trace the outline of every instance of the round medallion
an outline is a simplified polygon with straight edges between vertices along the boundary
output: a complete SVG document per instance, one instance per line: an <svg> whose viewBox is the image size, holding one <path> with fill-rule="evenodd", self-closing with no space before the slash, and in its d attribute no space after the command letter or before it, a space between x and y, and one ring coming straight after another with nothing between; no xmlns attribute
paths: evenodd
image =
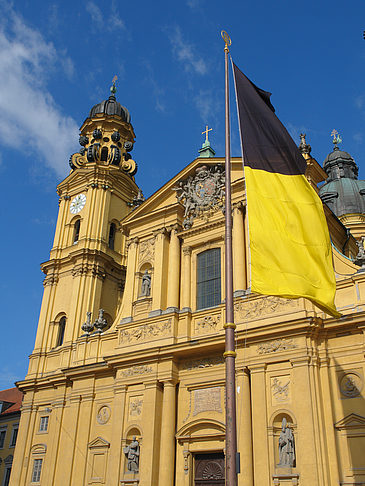
<svg viewBox="0 0 365 486"><path fill-rule="evenodd" d="M78 194L71 202L70 207L70 211L72 214L76 214L81 211L84 207L86 203L86 195L84 194Z"/></svg>
<svg viewBox="0 0 365 486"><path fill-rule="evenodd" d="M106 424L109 420L111 413L111 411L109 407L107 406L102 406L99 410L97 414L97 422L102 425Z"/></svg>
<svg viewBox="0 0 365 486"><path fill-rule="evenodd" d="M357 373L353 372L349 372L342 377L340 381L340 390L343 395L347 397L352 398L360 395L363 385L361 377Z"/></svg>

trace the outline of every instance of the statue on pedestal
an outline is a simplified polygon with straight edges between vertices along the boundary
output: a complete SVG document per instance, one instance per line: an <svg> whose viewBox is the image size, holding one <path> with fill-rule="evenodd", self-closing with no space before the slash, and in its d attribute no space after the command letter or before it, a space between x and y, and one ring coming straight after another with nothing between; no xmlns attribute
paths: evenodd
<svg viewBox="0 0 365 486"><path fill-rule="evenodd" d="M279 462L278 466L281 467L287 467L287 468L295 466L295 449L294 436L291 428L287 425L287 421L285 417L282 420L282 429L279 438Z"/></svg>
<svg viewBox="0 0 365 486"><path fill-rule="evenodd" d="M151 290L151 276L148 271L149 270L146 270L143 275L142 278L141 290L141 294L139 295L146 297L150 296Z"/></svg>
<svg viewBox="0 0 365 486"><path fill-rule="evenodd" d="M128 461L127 463L127 467L128 471L134 472L138 472L139 470L139 464L140 448L138 440L136 440L136 436L133 436L132 440L130 444L123 448L123 451L126 456Z"/></svg>

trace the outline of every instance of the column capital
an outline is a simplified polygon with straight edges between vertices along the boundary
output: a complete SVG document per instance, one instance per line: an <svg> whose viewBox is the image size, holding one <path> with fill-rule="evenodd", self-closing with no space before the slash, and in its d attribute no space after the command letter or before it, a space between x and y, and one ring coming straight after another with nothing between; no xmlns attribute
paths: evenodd
<svg viewBox="0 0 365 486"><path fill-rule="evenodd" d="M139 239L138 237L134 237L129 239L128 240L126 245L128 249L131 245L137 245L139 243Z"/></svg>
<svg viewBox="0 0 365 486"><path fill-rule="evenodd" d="M244 212L245 208L242 201L239 201L232 204L232 208L233 212Z"/></svg>
<svg viewBox="0 0 365 486"><path fill-rule="evenodd" d="M165 236L168 232L167 228L166 227L163 227L158 229L152 231L152 233L155 239L156 238L160 235Z"/></svg>
<svg viewBox="0 0 365 486"><path fill-rule="evenodd" d="M299 356L301 357L296 357L292 359L290 359L290 362L292 366L293 367L308 366L311 360L311 357L309 356Z"/></svg>
<svg viewBox="0 0 365 486"><path fill-rule="evenodd" d="M160 382L155 379L154 380L146 381L145 380L144 385L145 389L160 389L161 385Z"/></svg>
<svg viewBox="0 0 365 486"><path fill-rule="evenodd" d="M266 371L267 365L266 363L259 363L251 365L248 367L251 374L258 373L263 373Z"/></svg>
<svg viewBox="0 0 365 486"><path fill-rule="evenodd" d="M192 247L188 246L184 247L182 249L184 255L186 256L190 256L192 252Z"/></svg>
<svg viewBox="0 0 365 486"><path fill-rule="evenodd" d="M171 235L174 234L178 233L182 229L180 225L178 224L174 224L170 226L166 229L170 232Z"/></svg>

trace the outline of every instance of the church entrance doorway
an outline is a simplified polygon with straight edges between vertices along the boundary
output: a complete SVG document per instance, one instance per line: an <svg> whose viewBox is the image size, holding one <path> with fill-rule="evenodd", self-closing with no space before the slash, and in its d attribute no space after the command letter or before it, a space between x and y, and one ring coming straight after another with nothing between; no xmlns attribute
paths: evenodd
<svg viewBox="0 0 365 486"><path fill-rule="evenodd" d="M194 458L195 466L195 479L194 486L225 486L225 459L223 453L207 453L205 454L195 454Z"/></svg>

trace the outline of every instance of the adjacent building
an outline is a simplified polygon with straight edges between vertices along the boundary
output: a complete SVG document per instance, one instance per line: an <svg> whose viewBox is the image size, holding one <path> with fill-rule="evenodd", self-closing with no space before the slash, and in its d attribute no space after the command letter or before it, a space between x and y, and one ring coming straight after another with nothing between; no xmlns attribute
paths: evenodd
<svg viewBox="0 0 365 486"><path fill-rule="evenodd" d="M135 137L129 113L116 99L114 88L109 98L93 107L81 128L80 152L70 157L71 172L57 187L60 203L54 241L49 260L41 265L45 274L44 293L34 350L31 354L28 375L17 385L24 394L18 442L10 486L43 485L206 486L224 484L225 419L224 326L224 158L217 157L206 139L198 157L145 201L134 177L137 167L131 156ZM361 255L364 215L362 182L357 181L357 165L335 147L323 169L312 156L304 136L300 147L308 165L307 178L316 190L325 181L320 190L330 231L337 284L336 304L343 317L334 319L304 299L293 300L251 294L249 287L249 244L242 159L232 158L233 249L236 340L238 449L241 456L240 486L298 485L304 486L365 485L365 359L365 274ZM349 201L357 190L343 198L342 188L359 187L354 206ZM335 172L336 165L349 168Z"/></svg>
<svg viewBox="0 0 365 486"><path fill-rule="evenodd" d="M12 467L14 452L18 433L20 417L20 411L23 395L17 388L13 388L0 391L0 486L8 486L9 484Z"/></svg>

